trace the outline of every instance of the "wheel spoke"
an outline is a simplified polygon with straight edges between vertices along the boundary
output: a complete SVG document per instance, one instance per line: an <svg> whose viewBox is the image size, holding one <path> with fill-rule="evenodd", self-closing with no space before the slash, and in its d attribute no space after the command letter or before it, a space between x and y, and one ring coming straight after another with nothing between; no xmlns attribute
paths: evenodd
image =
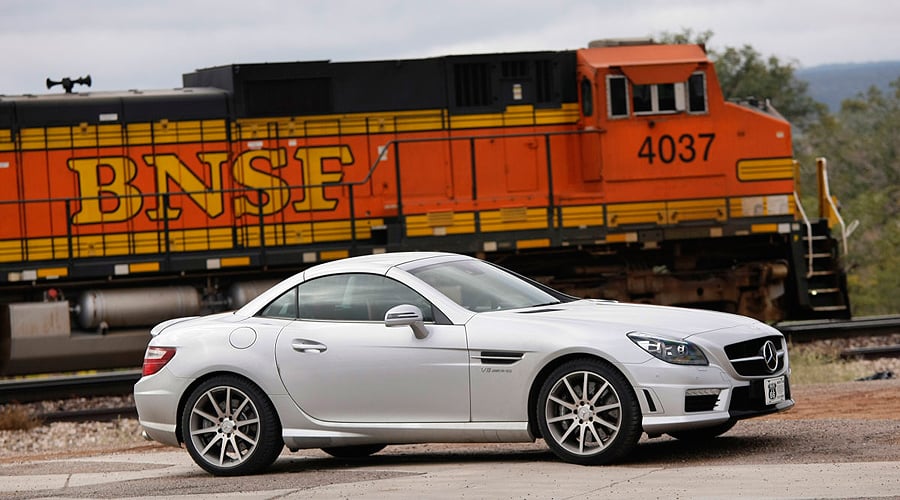
<svg viewBox="0 0 900 500"><path fill-rule="evenodd" d="M219 464L220 466L224 464L226 453L227 444L228 444L227 438L223 437L221 440L221 445L219 449Z"/></svg>
<svg viewBox="0 0 900 500"><path fill-rule="evenodd" d="M576 419L576 414L573 412L551 418L548 418L547 422L550 423L555 423L557 422Z"/></svg>
<svg viewBox="0 0 900 500"><path fill-rule="evenodd" d="M566 431L558 440L560 444L564 444L564 443L572 432L577 428L580 427L576 424L572 424L574 425L570 425Z"/></svg>
<svg viewBox="0 0 900 500"><path fill-rule="evenodd" d="M210 440L210 441L200 453L205 456L209 450L222 440L222 436L217 436Z"/></svg>
<svg viewBox="0 0 900 500"><path fill-rule="evenodd" d="M583 372L582 391L581 401L588 401L589 382L588 377L589 376L588 372Z"/></svg>
<svg viewBox="0 0 900 500"><path fill-rule="evenodd" d="M192 411L193 414L197 415L210 422L214 424L218 424L218 418L195 407Z"/></svg>
<svg viewBox="0 0 900 500"><path fill-rule="evenodd" d="M605 381L601 388L594 393L593 397L589 401L591 405L594 405L599 398L606 390L609 386L609 382Z"/></svg>
<svg viewBox="0 0 900 500"><path fill-rule="evenodd" d="M231 394L232 388L227 386L224 401L224 415L227 417L231 417L233 414L231 410L231 404L232 398Z"/></svg>
<svg viewBox="0 0 900 500"><path fill-rule="evenodd" d="M605 443L603 442L601 438L598 434L594 425L590 425L589 427L592 434L599 448L601 449L605 447Z"/></svg>
<svg viewBox="0 0 900 500"><path fill-rule="evenodd" d="M227 440L226 443L230 445L233 452L232 456L230 456L231 460L239 463L244 460L244 456L241 452L238 446L234 435L230 435Z"/></svg>
<svg viewBox="0 0 900 500"><path fill-rule="evenodd" d="M565 408L574 412L576 410L577 406L573 403L569 403L556 397L551 395L549 398L552 401Z"/></svg>
<svg viewBox="0 0 900 500"><path fill-rule="evenodd" d="M252 418L250 419L238 421L235 422L237 428L245 428L245 427L259 423L259 419L257 418Z"/></svg>
<svg viewBox="0 0 900 500"><path fill-rule="evenodd" d="M191 436L195 436L205 434L209 434L218 432L218 428L219 427L215 426L208 427L193 429L192 428L190 432Z"/></svg>
<svg viewBox="0 0 900 500"><path fill-rule="evenodd" d="M594 412L597 414L607 412L612 410L621 408L621 407L620 403L616 402L617 403L613 403L599 407L595 408Z"/></svg>
<svg viewBox="0 0 900 500"><path fill-rule="evenodd" d="M563 378L562 380L564 383L574 403L578 401L578 396L575 391L573 387L570 384L567 378Z"/></svg>
<svg viewBox="0 0 900 500"><path fill-rule="evenodd" d="M214 398L212 391L209 391L206 395L209 401L211 406L216 410L217 418L212 419L215 420L224 416L225 416L219 406L217 402ZM199 401L198 404L199 406Z"/></svg>
<svg viewBox="0 0 900 500"><path fill-rule="evenodd" d="M236 415L240 415L243 411L243 410L250 402L249 398L245 398L234 412L233 414Z"/></svg>
<svg viewBox="0 0 900 500"><path fill-rule="evenodd" d="M604 419L600 418L598 418L594 421L602 425L607 428L613 432L617 432L619 428L618 425L613 424L608 422Z"/></svg>
<svg viewBox="0 0 900 500"><path fill-rule="evenodd" d="M579 425L579 453L584 453L585 438L585 434L586 426L584 425Z"/></svg>
<svg viewBox="0 0 900 500"><path fill-rule="evenodd" d="M256 445L258 443L254 439L244 433L240 431L235 431L234 436L243 440L248 443L251 447Z"/></svg>

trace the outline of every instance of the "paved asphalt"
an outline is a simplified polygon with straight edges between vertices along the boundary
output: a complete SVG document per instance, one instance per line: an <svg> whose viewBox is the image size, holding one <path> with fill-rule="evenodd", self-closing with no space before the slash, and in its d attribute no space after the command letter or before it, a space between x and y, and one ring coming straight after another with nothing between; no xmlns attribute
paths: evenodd
<svg viewBox="0 0 900 500"><path fill-rule="evenodd" d="M566 499L609 498L623 499L682 498L780 498L900 498L900 462L826 463L779 465L640 465L584 467L561 463L546 452L527 451L504 455L477 455L449 460L437 457L376 456L364 462L344 463L320 455L284 454L266 474L239 478L215 478L195 466L184 450L158 448L139 452L17 463L0 465L0 498L314 498L318 499L369 498Z"/></svg>

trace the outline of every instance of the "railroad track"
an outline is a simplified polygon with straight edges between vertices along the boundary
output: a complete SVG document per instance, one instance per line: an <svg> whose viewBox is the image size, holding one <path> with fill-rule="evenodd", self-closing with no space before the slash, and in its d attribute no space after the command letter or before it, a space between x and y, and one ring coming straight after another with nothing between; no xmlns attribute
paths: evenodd
<svg viewBox="0 0 900 500"><path fill-rule="evenodd" d="M785 323L776 326L790 342L801 343L830 339L856 339L866 337L884 339L880 344L846 348L840 352L841 357L849 359L870 359L882 357L900 357L900 343L897 343L900 336L900 314L890 316L866 317L845 321L818 321Z"/></svg>
<svg viewBox="0 0 900 500"><path fill-rule="evenodd" d="M786 322L775 325L778 330L782 332L789 341L801 343L817 340L837 338L850 338L870 336L889 336L895 334L900 334L900 315L865 317L842 321L816 321Z"/></svg>
<svg viewBox="0 0 900 500"><path fill-rule="evenodd" d="M140 379L141 369L134 369L92 374L60 375L33 378L0 380L0 404L21 403L80 397L118 396L131 394L135 383Z"/></svg>

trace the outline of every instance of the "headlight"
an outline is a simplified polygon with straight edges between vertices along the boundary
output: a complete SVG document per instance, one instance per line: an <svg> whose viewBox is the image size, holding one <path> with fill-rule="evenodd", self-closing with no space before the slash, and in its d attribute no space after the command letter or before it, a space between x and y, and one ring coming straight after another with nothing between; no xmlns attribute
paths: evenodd
<svg viewBox="0 0 900 500"><path fill-rule="evenodd" d="M692 343L685 341L673 340L656 336L636 332L628 333L628 336L634 343L650 354L659 359L669 363L685 365L708 365L708 360L700 349Z"/></svg>

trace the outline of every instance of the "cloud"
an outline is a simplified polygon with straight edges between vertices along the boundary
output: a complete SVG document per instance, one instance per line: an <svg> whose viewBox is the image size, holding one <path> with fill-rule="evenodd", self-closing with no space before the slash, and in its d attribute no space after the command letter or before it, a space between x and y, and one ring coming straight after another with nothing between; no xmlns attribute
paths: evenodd
<svg viewBox="0 0 900 500"><path fill-rule="evenodd" d="M591 39L637 37L692 28L695 32L713 30L713 47L751 45L762 53L809 66L821 63L900 59L900 11L888 0L861 0L851 8L844 2L757 0L631 0L624 2L617 0L463 0L452 2L430 2L415 0L260 0L253 2L234 0L162 0L143 2L111 0L5 0L0 18L0 35L7 71L0 72L0 94L43 93L43 79L91 74L98 90L180 87L182 74L198 68L242 62L264 62L330 59L340 61L428 57L448 54L572 49L585 46Z"/></svg>

